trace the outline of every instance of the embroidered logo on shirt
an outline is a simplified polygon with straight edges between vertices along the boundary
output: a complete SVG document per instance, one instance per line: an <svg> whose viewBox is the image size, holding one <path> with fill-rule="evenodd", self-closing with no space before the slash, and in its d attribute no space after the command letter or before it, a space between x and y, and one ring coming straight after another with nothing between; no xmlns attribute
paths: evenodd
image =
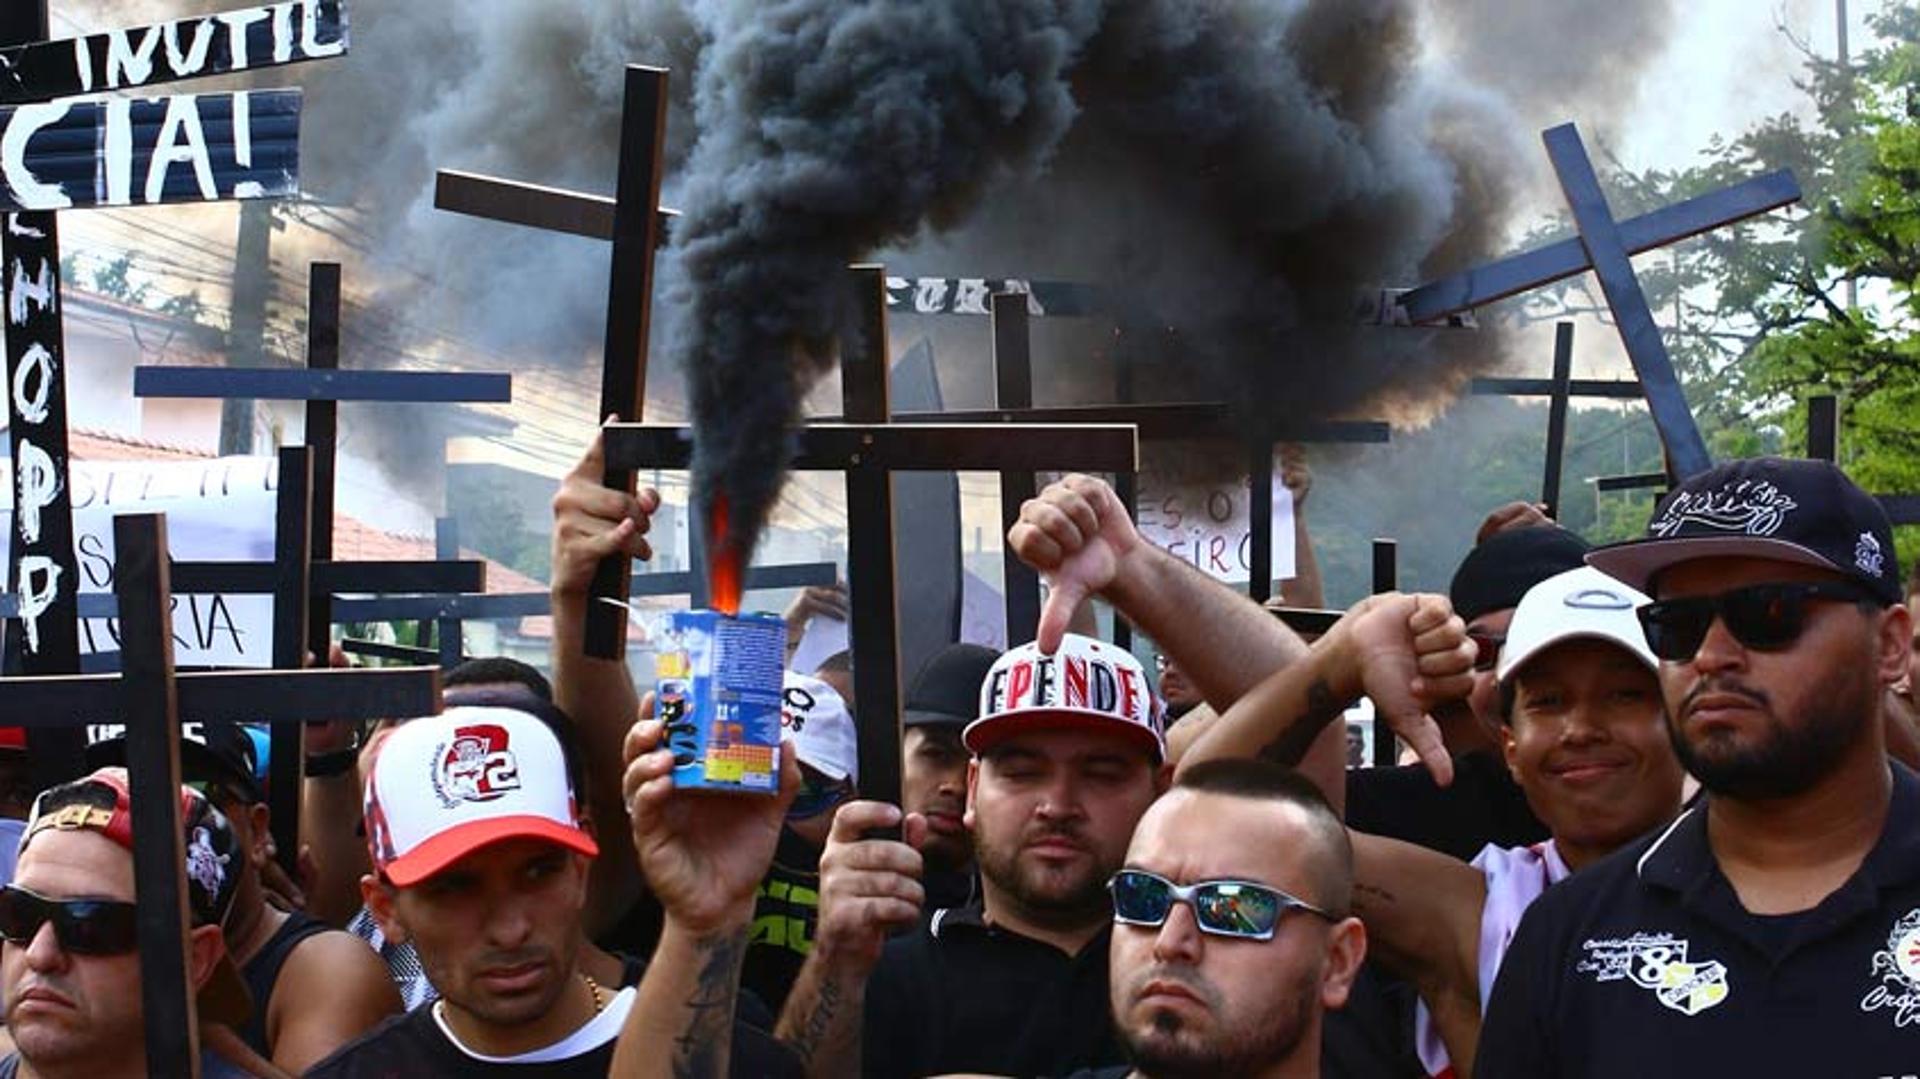
<svg viewBox="0 0 1920 1079"><path fill-rule="evenodd" d="M1920 1024L1920 909L1913 909L1896 921L1889 932L1886 948L1875 953L1870 965L1870 978L1877 979L1862 999L1860 1007L1864 1013L1890 1009L1892 1022L1896 1028Z"/></svg>
<svg viewBox="0 0 1920 1079"><path fill-rule="evenodd" d="M1667 933L1635 933L1629 938L1586 941L1582 946L1588 957L1576 964L1576 972L1593 974L1597 982L1626 981L1654 993L1662 1005L1688 1016L1696 1015L1724 1001L1730 992L1726 966L1715 960L1689 961L1690 942Z"/></svg>

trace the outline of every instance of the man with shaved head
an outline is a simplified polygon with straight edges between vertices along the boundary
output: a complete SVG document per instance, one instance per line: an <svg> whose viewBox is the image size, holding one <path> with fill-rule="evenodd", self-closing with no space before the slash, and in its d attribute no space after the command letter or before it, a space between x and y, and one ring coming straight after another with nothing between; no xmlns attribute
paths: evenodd
<svg viewBox="0 0 1920 1079"><path fill-rule="evenodd" d="M1123 867L1111 882L1116 924L1110 946L1112 1011L1136 1077L1160 1079L1176 1076L1318 1076L1322 1015L1344 1003L1367 947L1364 928L1350 913L1354 859L1345 828L1311 783L1282 766L1259 760L1217 760L1182 772L1172 789L1142 817ZM1130 1070L1119 1067L1097 1075L1125 1076Z"/></svg>

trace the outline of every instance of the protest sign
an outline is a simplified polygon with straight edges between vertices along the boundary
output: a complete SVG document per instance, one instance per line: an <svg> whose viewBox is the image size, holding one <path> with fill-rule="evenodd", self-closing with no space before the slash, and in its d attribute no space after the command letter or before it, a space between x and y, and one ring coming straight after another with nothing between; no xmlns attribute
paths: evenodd
<svg viewBox="0 0 1920 1079"><path fill-rule="evenodd" d="M1243 470L1221 470L1218 449L1179 442L1146 442L1137 483L1137 526L1143 538L1222 582L1243 583L1250 577L1252 557L1248 478ZM1270 479L1272 486L1272 573L1275 580L1291 578L1295 572L1293 498L1282 483L1277 450Z"/></svg>
<svg viewBox="0 0 1920 1079"><path fill-rule="evenodd" d="M276 468L272 457L230 457L200 461L170 462L70 462L68 468L80 595L111 592L115 574L113 517L120 514L165 512L168 523L169 554L177 561L271 562L274 555ZM227 666L263 668L271 664L273 599L269 595L174 595L173 621L176 662L182 667ZM85 616L79 625L82 654L118 651L118 619ZM0 564L5 564L11 526L13 484L9 462L0 461Z"/></svg>

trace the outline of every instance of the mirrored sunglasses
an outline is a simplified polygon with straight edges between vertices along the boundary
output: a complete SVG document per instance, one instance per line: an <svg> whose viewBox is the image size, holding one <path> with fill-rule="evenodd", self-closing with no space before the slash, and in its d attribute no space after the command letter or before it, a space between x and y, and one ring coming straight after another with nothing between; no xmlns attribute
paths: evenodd
<svg viewBox="0 0 1920 1079"><path fill-rule="evenodd" d="M1331 921L1335 918L1323 909L1277 889L1253 882L1230 880L1203 881L1183 886L1144 870L1123 869L1109 881L1116 923L1152 927L1164 925L1176 901L1192 906L1197 926L1207 934L1256 940L1270 940L1282 915L1289 910L1301 910Z"/></svg>

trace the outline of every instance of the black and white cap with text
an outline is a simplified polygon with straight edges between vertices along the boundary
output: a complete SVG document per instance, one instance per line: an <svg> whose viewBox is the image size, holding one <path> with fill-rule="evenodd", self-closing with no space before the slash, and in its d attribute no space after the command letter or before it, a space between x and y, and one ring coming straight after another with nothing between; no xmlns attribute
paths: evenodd
<svg viewBox="0 0 1920 1079"><path fill-rule="evenodd" d="M1679 563L1708 557L1743 556L1777 560L1834 570L1860 583L1885 604L1902 602L1903 588L1889 518L1877 500L1857 486L1835 465L1826 461L1765 457L1728 461L1683 482L1658 505L1643 538L1592 550L1586 561L1609 575L1644 592L1653 593L1659 572Z"/></svg>

